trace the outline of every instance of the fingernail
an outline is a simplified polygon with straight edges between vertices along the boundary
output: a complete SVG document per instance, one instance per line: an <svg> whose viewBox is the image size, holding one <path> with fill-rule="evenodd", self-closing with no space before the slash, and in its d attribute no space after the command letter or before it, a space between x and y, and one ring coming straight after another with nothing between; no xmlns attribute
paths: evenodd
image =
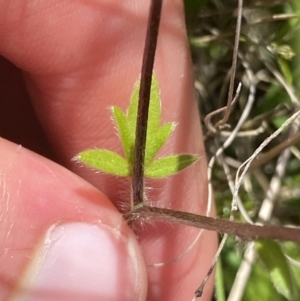
<svg viewBox="0 0 300 301"><path fill-rule="evenodd" d="M139 263L137 262L140 257L135 251L136 246L116 230L103 225L99 226L83 223L71 223L53 226L48 232L43 242L34 255L26 271L14 296L11 300L33 301L84 300L92 301L107 300L140 300L139 286L137 284L139 281Z"/></svg>

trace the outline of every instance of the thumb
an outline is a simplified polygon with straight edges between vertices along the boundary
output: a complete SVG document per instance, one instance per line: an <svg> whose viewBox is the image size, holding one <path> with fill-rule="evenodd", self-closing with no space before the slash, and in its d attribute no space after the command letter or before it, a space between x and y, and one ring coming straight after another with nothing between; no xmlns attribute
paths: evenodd
<svg viewBox="0 0 300 301"><path fill-rule="evenodd" d="M0 193L1 197L0 236L0 300L19 301L40 301L115 300L145 300L147 283L146 269L140 248L135 236L118 211L103 194L86 182L62 167L21 147L0 138Z"/></svg>
<svg viewBox="0 0 300 301"><path fill-rule="evenodd" d="M135 300L140 298L136 285L138 281L136 273L133 269L136 258L130 258L130 249L133 249L133 244L117 230L102 225L98 226L86 223L76 222L71 223L55 225L49 229L37 248L24 275L15 292L12 300L73 300L119 300L122 295L122 300Z"/></svg>

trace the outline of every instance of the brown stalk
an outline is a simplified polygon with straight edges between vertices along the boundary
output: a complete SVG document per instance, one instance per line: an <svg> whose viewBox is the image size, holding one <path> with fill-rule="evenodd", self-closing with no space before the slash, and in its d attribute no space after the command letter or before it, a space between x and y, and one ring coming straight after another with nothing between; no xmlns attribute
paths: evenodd
<svg viewBox="0 0 300 301"><path fill-rule="evenodd" d="M148 115L150 98L150 94L152 78L152 73L154 62L161 12L162 0L152 0L151 3L149 15L143 58L141 74L138 109L137 118L135 152L135 157L132 181L133 203L135 206L142 203L144 199L144 163L146 140Z"/></svg>
<svg viewBox="0 0 300 301"><path fill-rule="evenodd" d="M275 226L263 226L231 221L223 219L204 216L191 213L162 208L146 206L144 206L129 214L125 217L131 222L141 219L146 221L151 220L164 221L170 223L176 223L199 228L237 236L245 240L255 240L263 238L274 239L289 241L300 242L300 229L298 228Z"/></svg>

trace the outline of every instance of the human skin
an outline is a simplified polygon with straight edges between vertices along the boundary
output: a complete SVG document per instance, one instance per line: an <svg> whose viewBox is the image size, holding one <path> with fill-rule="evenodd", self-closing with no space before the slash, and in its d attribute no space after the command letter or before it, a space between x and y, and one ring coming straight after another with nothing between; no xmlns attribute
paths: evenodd
<svg viewBox="0 0 300 301"><path fill-rule="evenodd" d="M41 260L47 235L54 229L68 229L69 224L75 232L78 224L90 225L96 236L98 227L108 232L114 239L112 256L118 264L119 277L105 299L102 294L80 296L72 291L54 292L50 289L37 292L48 300L92 300L191 300L195 290L204 277L211 263L216 247L216 234L204 231L192 249L188 249L197 237L199 230L177 225L153 222L134 225L134 233L118 211L128 207L130 192L129 181L99 173L71 160L77 153L88 148L106 148L122 154L121 145L112 122L109 107L118 106L125 110L128 106L133 85L139 77L150 1L72 0L16 0L12 1L0 0L0 52L3 57L0 62L1 81L0 85L1 97L0 118L1 136L5 138L0 140L0 192L2 196L0 206L0 300L40 300L15 293L25 286L35 290L35 273L40 269L36 261ZM193 87L192 71L184 23L182 0L164 0L161 23L154 69L161 89L162 109L162 122L174 121L178 124L170 140L159 154L188 153L198 154L202 156L197 163L177 175L167 179L146 182L148 200L153 204L203 214L207 213L206 163ZM212 278L206 286L202 300L210 300L213 284ZM107 283L98 283L99 290L107 288ZM87 281L97 281L97 268L94 277ZM102 254L100 247L99 254L100 270Z"/></svg>

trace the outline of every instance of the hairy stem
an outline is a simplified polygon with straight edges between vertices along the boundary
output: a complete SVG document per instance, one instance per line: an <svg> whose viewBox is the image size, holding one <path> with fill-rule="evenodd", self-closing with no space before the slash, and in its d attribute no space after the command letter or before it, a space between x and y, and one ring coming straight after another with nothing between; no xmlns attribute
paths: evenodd
<svg viewBox="0 0 300 301"><path fill-rule="evenodd" d="M218 232L221 233L225 233L236 236L246 240L255 240L263 238L274 239L289 241L300 242L300 229L298 228L275 226L266 226L254 225L245 223L229 221L224 219L213 218L190 213L155 207L150 207L145 205L140 207L136 211L126 214L125 218L131 223L137 220L151 220L164 221L170 223L177 223L181 224Z"/></svg>
<svg viewBox="0 0 300 301"><path fill-rule="evenodd" d="M143 202L144 194L144 162L146 141L148 114L149 108L152 73L154 62L159 27L161 12L162 0L152 0L150 10L147 29L146 38L144 49L142 65L138 107L135 146L135 161L133 171L132 183L133 205L137 205Z"/></svg>

